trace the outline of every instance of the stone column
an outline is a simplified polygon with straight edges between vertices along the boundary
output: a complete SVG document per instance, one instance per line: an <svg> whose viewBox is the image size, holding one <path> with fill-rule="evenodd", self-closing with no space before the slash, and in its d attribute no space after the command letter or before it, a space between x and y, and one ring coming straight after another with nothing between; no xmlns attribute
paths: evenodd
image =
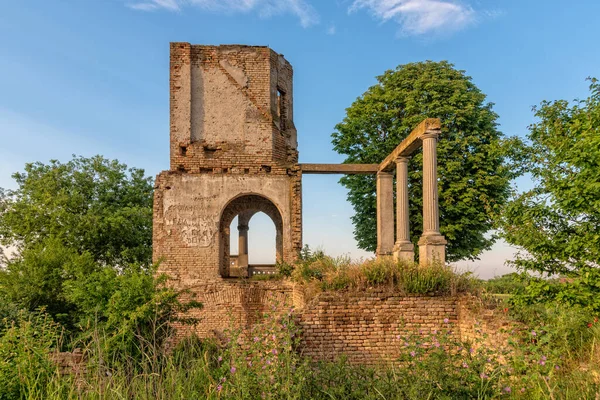
<svg viewBox="0 0 600 400"><path fill-rule="evenodd" d="M248 276L248 267L249 263L248 248L248 241L249 221L253 214L252 212L243 212L238 215L238 267L240 276L244 277Z"/></svg>
<svg viewBox="0 0 600 400"><path fill-rule="evenodd" d="M408 179L408 157L398 157L396 161L396 197L397 201L396 212L396 240L393 251L394 260L399 261L406 261L410 262L414 261L414 247L410 239L409 210Z"/></svg>
<svg viewBox="0 0 600 400"><path fill-rule="evenodd" d="M238 267L248 267L248 234L249 226L240 224L238 226L239 239L238 244Z"/></svg>
<svg viewBox="0 0 600 400"><path fill-rule="evenodd" d="M437 132L428 132L421 137L423 145L423 233L419 241L419 256L421 265L426 265L432 262L438 262L445 263L445 247L447 243L445 239L439 231L439 218L438 197L437 174L437 149L436 149L438 134Z"/></svg>
<svg viewBox="0 0 600 400"><path fill-rule="evenodd" d="M377 257L391 256L393 251L394 241L394 221L393 198L393 174L388 172L377 172L377 249L376 251Z"/></svg>

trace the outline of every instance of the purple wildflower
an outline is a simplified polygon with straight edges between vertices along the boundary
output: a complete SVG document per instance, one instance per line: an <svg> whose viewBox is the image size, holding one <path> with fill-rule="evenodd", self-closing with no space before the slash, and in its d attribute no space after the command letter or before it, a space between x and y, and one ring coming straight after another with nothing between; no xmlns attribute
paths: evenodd
<svg viewBox="0 0 600 400"><path fill-rule="evenodd" d="M415 357L416 355L417 354L413 351L410 352L411 357Z"/></svg>
<svg viewBox="0 0 600 400"><path fill-rule="evenodd" d="M483 372L480 374L480 378L482 379L486 379L490 376L487 375Z"/></svg>
<svg viewBox="0 0 600 400"><path fill-rule="evenodd" d="M222 385L219 384L216 388L217 392L220 392L222 389Z"/></svg>
<svg viewBox="0 0 600 400"><path fill-rule="evenodd" d="M272 354L277 355L278 353L277 349L273 349L272 352Z"/></svg>
<svg viewBox="0 0 600 400"><path fill-rule="evenodd" d="M469 367L467 363L465 362L463 362L462 365L463 368L468 368Z"/></svg>
<svg viewBox="0 0 600 400"><path fill-rule="evenodd" d="M505 386L504 390L503 388L504 392L509 393L511 393L512 390L511 389L508 385L506 388Z"/></svg>
<svg viewBox="0 0 600 400"><path fill-rule="evenodd" d="M531 331L531 335L535 337L536 335L537 337L537 333L535 331Z"/></svg>
<svg viewBox="0 0 600 400"><path fill-rule="evenodd" d="M236 371L237 370L235 366L232 366L230 370L231 374L234 374Z"/></svg>
<svg viewBox="0 0 600 400"><path fill-rule="evenodd" d="M450 323L449 322L449 319L448 318L444 318L443 322L446 324Z"/></svg>
<svg viewBox="0 0 600 400"><path fill-rule="evenodd" d="M222 357L220 355L218 358L218 362L221 362L222 361Z"/></svg>

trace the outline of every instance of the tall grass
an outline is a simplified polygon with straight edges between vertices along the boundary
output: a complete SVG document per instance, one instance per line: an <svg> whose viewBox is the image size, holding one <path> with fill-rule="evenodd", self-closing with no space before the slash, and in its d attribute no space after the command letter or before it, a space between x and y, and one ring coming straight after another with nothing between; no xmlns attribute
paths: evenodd
<svg viewBox="0 0 600 400"><path fill-rule="evenodd" d="M438 332L398 335L396 339L402 355L394 363L368 367L349 364L342 358L334 362L313 362L303 358L297 346L300 333L296 324L293 310L274 306L249 333L234 329L227 332L228 343L223 346L189 337L171 350L160 344L146 343L147 338L141 338L140 350L113 359L102 342L106 339L99 331L83 350L87 361L87 373L79 375L61 375L49 362L48 356L61 336L52 321L31 319L26 317L6 330L0 339L0 351L5 368L0 368L0 399L143 399L443 399L596 399L600 394L600 372L597 343L600 338L600 323L585 324L587 337L577 353L557 354L553 336L539 327L534 327L521 337L514 336L514 345L501 354L494 350L477 344L460 342L450 333L456 329L449 321Z"/></svg>
<svg viewBox="0 0 600 400"><path fill-rule="evenodd" d="M390 258L376 259L358 262L352 262L349 258L343 257L334 258L322 254L306 261L302 261L297 264L291 273L291 277L295 281L320 290L362 290L375 287L387 288L406 295L449 295L470 290L476 287L476 281L469 272L465 273L459 273L451 267L437 263L421 266L415 263L403 262L396 262Z"/></svg>

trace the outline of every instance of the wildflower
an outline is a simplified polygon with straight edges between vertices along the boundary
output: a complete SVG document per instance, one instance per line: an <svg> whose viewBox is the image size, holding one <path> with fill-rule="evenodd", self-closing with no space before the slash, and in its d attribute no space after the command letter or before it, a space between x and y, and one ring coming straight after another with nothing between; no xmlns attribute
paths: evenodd
<svg viewBox="0 0 600 400"><path fill-rule="evenodd" d="M469 351L469 353L473 354L474 353L474 349L472 348L470 348Z"/></svg>
<svg viewBox="0 0 600 400"><path fill-rule="evenodd" d="M401 338L401 335L397 335L396 338L398 340L402 339Z"/></svg>
<svg viewBox="0 0 600 400"><path fill-rule="evenodd" d="M537 333L535 331L531 331L531 335L535 337L536 335L537 337Z"/></svg>
<svg viewBox="0 0 600 400"><path fill-rule="evenodd" d="M411 357L415 357L416 355L417 354L413 351L410 352Z"/></svg>
<svg viewBox="0 0 600 400"><path fill-rule="evenodd" d="M258 337L254 337L253 340L254 342L258 342L260 339Z"/></svg>
<svg viewBox="0 0 600 400"><path fill-rule="evenodd" d="M226 378L224 377L222 377L220 381L222 383L226 382Z"/></svg>
<svg viewBox="0 0 600 400"><path fill-rule="evenodd" d="M587 326L590 328L593 326L592 323L588 323Z"/></svg>
<svg viewBox="0 0 600 400"><path fill-rule="evenodd" d="M526 389L525 388L521 388L520 392L523 393L525 393Z"/></svg>
<svg viewBox="0 0 600 400"><path fill-rule="evenodd" d="M468 368L469 367L467 363L465 362L463 362L462 365L463 368Z"/></svg>
<svg viewBox="0 0 600 400"><path fill-rule="evenodd" d="M219 384L216 388L217 392L220 392L222 389L222 385Z"/></svg>
<svg viewBox="0 0 600 400"><path fill-rule="evenodd" d="M481 380L482 379L486 379L490 377L487 375L486 375L483 371L480 375Z"/></svg>
<svg viewBox="0 0 600 400"><path fill-rule="evenodd" d="M278 353L277 349L273 349L272 352L272 354L277 355Z"/></svg>
<svg viewBox="0 0 600 400"><path fill-rule="evenodd" d="M508 308L504 308L503 311L505 313L509 312L508 311Z"/></svg>
<svg viewBox="0 0 600 400"><path fill-rule="evenodd" d="M433 331L433 335L436 335L438 333L437 329L434 329Z"/></svg>
<svg viewBox="0 0 600 400"><path fill-rule="evenodd" d="M440 347L440 343L439 342L435 342L434 345L437 349L438 348Z"/></svg>
<svg viewBox="0 0 600 400"><path fill-rule="evenodd" d="M231 374L234 374L236 371L236 367L234 366L232 366L230 370Z"/></svg>
<svg viewBox="0 0 600 400"><path fill-rule="evenodd" d="M542 356L541 359L542 361L546 361L547 359L547 357L546 356Z"/></svg>
<svg viewBox="0 0 600 400"><path fill-rule="evenodd" d="M218 362L221 362L222 360L222 356L219 356L218 358Z"/></svg>
<svg viewBox="0 0 600 400"><path fill-rule="evenodd" d="M539 363L540 365L544 366L545 365L545 361L544 360L540 360Z"/></svg>
<svg viewBox="0 0 600 400"><path fill-rule="evenodd" d="M276 340L276 336L274 333L272 336L272 340Z"/></svg>
<svg viewBox="0 0 600 400"><path fill-rule="evenodd" d="M512 389L508 386L504 388L504 392L509 393L511 393L512 390L510 390Z"/></svg>
<svg viewBox="0 0 600 400"><path fill-rule="evenodd" d="M556 365L555 368L555 370L559 370L560 368L560 366Z"/></svg>
<svg viewBox="0 0 600 400"><path fill-rule="evenodd" d="M449 319L448 318L444 318L443 322L446 324L450 323L449 322Z"/></svg>
<svg viewBox="0 0 600 400"><path fill-rule="evenodd" d="M271 360L269 359L268 358L266 364L269 365L271 365Z"/></svg>
<svg viewBox="0 0 600 400"><path fill-rule="evenodd" d="M252 365L252 361L249 361L248 364L249 367L252 367L253 363Z"/></svg>

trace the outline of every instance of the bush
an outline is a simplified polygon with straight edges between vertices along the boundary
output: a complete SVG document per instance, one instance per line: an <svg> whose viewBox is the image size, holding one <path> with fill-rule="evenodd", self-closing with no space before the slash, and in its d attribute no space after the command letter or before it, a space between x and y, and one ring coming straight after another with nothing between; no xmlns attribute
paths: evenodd
<svg viewBox="0 0 600 400"><path fill-rule="evenodd" d="M59 326L43 311L32 313L21 311L11 323L0 332L0 400L31 398L43 398L47 385L57 372L55 367L50 358L50 353L58 348L61 330Z"/></svg>

